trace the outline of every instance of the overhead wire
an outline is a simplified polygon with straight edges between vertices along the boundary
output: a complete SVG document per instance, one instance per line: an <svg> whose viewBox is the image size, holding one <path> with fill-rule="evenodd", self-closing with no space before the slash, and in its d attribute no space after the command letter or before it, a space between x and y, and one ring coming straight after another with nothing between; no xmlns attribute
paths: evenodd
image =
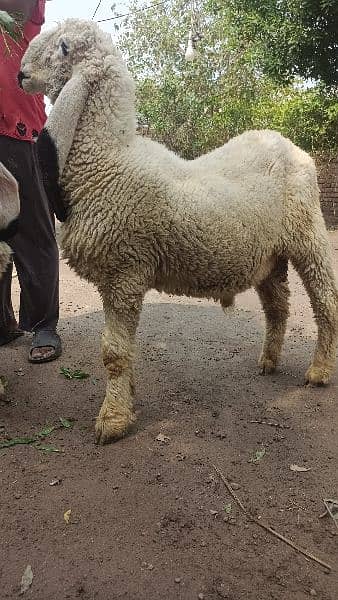
<svg viewBox="0 0 338 600"><path fill-rule="evenodd" d="M119 19L125 17L154 8L161 5L167 4L170 0L162 0L162 1L143 8L132 11L128 13L122 14L112 17L95 21L98 23L100 23L114 20ZM94 14L94 17L99 7L98 5L97 9ZM99 6L101 2L102 1L100 1Z"/></svg>
<svg viewBox="0 0 338 600"><path fill-rule="evenodd" d="M103 0L99 0L99 1L96 7L92 17L91 20L95 20L94 19L101 5L102 1Z"/></svg>

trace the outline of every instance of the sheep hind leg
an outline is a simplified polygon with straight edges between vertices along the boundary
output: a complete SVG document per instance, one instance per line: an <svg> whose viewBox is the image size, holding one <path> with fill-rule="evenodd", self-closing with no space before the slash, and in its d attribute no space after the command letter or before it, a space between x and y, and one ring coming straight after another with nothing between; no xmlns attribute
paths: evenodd
<svg viewBox="0 0 338 600"><path fill-rule="evenodd" d="M102 444L123 437L136 420L133 408L134 385L133 378L133 365L135 337L142 301L130 305L127 299L119 301L119 307L107 306L108 302L104 302L105 319L106 323L102 338L102 348L103 362L107 370L108 379L105 398L96 421L96 436L97 442Z"/></svg>
<svg viewBox="0 0 338 600"><path fill-rule="evenodd" d="M324 385L328 383L334 368L336 356L336 348L338 336L338 296L335 278L332 265L329 243L326 232L322 231L322 235L314 235L308 241L304 240L302 250L297 252L291 260L301 278L310 300L318 330L317 342L312 362L305 376L306 382L313 385Z"/></svg>
<svg viewBox="0 0 338 600"><path fill-rule="evenodd" d="M262 351L259 361L259 366L263 375L273 373L275 370L279 360L285 335L287 319L289 314L289 297L290 293L287 278L288 266L288 262L287 258L282 257L278 258L273 270L268 277L257 286L256 290L260 298L265 315L266 327Z"/></svg>

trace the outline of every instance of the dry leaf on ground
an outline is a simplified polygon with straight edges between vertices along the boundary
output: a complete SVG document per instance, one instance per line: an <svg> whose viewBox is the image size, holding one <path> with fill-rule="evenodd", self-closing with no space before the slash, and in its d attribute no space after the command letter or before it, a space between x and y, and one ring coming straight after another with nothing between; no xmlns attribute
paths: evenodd
<svg viewBox="0 0 338 600"><path fill-rule="evenodd" d="M33 580L33 574L32 570L31 565L27 565L27 566L23 574L21 581L20 593L21 595L28 591L32 584Z"/></svg>
<svg viewBox="0 0 338 600"><path fill-rule="evenodd" d="M67 510L64 514L64 519L67 524L69 524L72 510L71 509Z"/></svg>
<svg viewBox="0 0 338 600"><path fill-rule="evenodd" d="M305 467L299 466L296 464L291 464L290 466L290 470L296 472L306 472L310 470L312 469L309 467Z"/></svg>

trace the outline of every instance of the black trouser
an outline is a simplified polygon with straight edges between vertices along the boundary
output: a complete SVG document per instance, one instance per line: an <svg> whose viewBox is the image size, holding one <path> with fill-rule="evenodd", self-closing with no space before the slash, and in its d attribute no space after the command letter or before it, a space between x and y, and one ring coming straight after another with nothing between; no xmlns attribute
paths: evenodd
<svg viewBox="0 0 338 600"><path fill-rule="evenodd" d="M20 204L19 228L15 236L8 242L13 251L13 258L17 272L21 291L20 300L19 326L26 331L37 331L43 329L56 329L59 315L59 254L55 236L54 217L51 212L42 182L41 175L38 163L35 143L23 141L0 135L0 160L16 178L19 184ZM12 263L0 281L0 329L12 327L15 321L11 298Z"/></svg>

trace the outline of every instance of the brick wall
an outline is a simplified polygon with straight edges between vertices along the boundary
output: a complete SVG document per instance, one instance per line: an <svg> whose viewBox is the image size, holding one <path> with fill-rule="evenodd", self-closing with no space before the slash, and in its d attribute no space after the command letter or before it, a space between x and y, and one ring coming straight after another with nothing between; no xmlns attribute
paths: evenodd
<svg viewBox="0 0 338 600"><path fill-rule="evenodd" d="M321 193L321 206L325 221L328 229L338 229L338 155L326 160L320 159L316 160L318 175L318 181Z"/></svg>

